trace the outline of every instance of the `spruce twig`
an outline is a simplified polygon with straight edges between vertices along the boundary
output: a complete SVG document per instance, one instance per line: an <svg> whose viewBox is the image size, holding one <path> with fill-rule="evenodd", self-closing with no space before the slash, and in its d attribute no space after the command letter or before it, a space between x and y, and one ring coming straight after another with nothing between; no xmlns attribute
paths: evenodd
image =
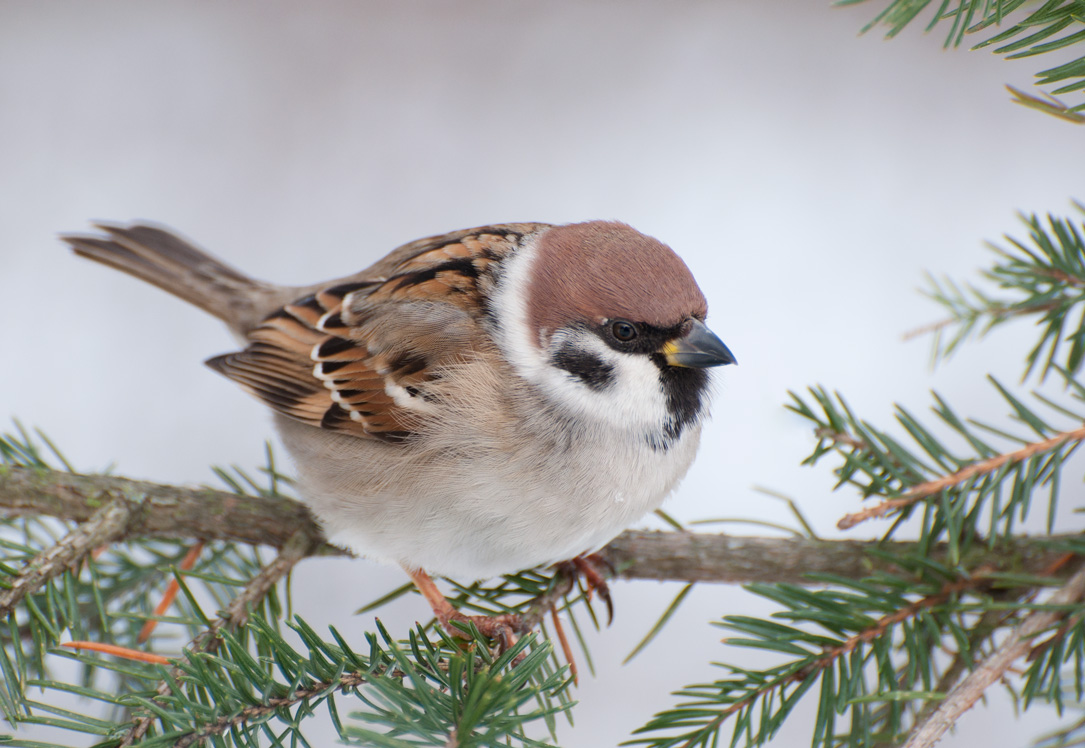
<svg viewBox="0 0 1085 748"><path fill-rule="evenodd" d="M314 538L304 530L296 533L284 546L276 558L252 578L223 614L191 642L182 661L187 662L190 655L195 653L214 652L221 640L220 632L224 629L237 629L245 623L253 607L311 551L315 543ZM246 716L238 715L239 719L222 719L212 725L206 725L198 732L180 739L175 745L180 746L190 745L263 713L254 706L254 711ZM153 715L143 715L136 718L135 724L119 743L122 747L136 744L143 739L154 721ZM171 691L171 682L163 680L158 686L157 695L160 699ZM182 673L176 665L170 673L171 680L179 679ZM276 705L268 705L260 707L274 712ZM319 687L313 693L321 692ZM299 701L308 696L300 696Z"/></svg>
<svg viewBox="0 0 1085 748"><path fill-rule="evenodd" d="M72 530L54 545L37 554L10 583L11 587L0 591L0 617L6 618L26 595L35 591L47 582L68 570L79 566L83 559L97 548L125 536L136 505L122 498L117 498L100 508L84 522Z"/></svg>
<svg viewBox="0 0 1085 748"><path fill-rule="evenodd" d="M295 689L290 696L269 698L265 703L249 706L232 715L225 715L193 732L181 737L173 744L175 748L186 748L203 742L216 735L220 735L238 727L274 714L285 708L300 704L313 697L323 695L334 689L340 692L355 689L366 682L366 678L358 673L345 673L336 679L317 682L308 686ZM125 741L122 746L132 744Z"/></svg>
<svg viewBox="0 0 1085 748"><path fill-rule="evenodd" d="M138 494L144 497L121 537L128 541L148 538L222 540L281 548L297 533L321 540L321 531L303 504L287 497L255 497L204 488L191 488L150 483L112 476L80 475L40 468L9 467L0 471L0 516L49 516L82 523L92 516L85 497L92 496L103 502ZM831 574L857 580L877 571L894 568L870 553L879 549L890 555L913 555L921 546L908 542L825 541L801 537L768 538L706 533L631 530L617 537L599 552L621 579L727 583L778 582L805 584L809 574ZM1021 569L1036 574L1059 556L1056 551L1023 539L1021 543L991 549L990 561L1020 556ZM349 555L345 550L321 541L310 547L309 555ZM541 598L528 617L536 622L549 610ZM943 558L946 548L937 544L931 548L932 559Z"/></svg>
<svg viewBox="0 0 1085 748"><path fill-rule="evenodd" d="M1085 595L1085 566L1068 579L1065 585L1050 596L1046 603L1052 609L1038 609L1028 615L1007 637L994 653L954 688L934 712L924 721L916 725L903 748L931 748L958 719L982 697L986 689L1002 678L1015 661L1029 653L1032 639L1058 622L1066 615L1066 611L1056 606L1064 606L1080 602Z"/></svg>
<svg viewBox="0 0 1085 748"><path fill-rule="evenodd" d="M1006 466L1025 461L1037 455L1049 452L1065 444L1085 440L1085 427L1069 431L1063 432L1042 441L1028 444L1020 449L974 463L952 474L914 486L898 498L890 499L856 513L848 514L839 521L837 527L842 530L849 529L865 521L884 516L892 511L902 509L928 497L933 496L945 490L965 483L979 476L992 474Z"/></svg>

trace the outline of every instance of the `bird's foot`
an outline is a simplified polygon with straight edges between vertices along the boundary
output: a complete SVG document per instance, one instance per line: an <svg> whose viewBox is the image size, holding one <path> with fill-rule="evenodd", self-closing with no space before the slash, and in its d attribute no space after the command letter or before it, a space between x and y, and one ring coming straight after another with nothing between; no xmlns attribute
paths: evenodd
<svg viewBox="0 0 1085 748"><path fill-rule="evenodd" d="M465 637L465 632L455 624L462 624L473 625L481 634L497 644L501 652L506 651L517 643L522 623L520 616L513 614L506 614L491 616L478 615L470 616L453 609L449 606L451 610L436 611L438 620L444 629L454 636Z"/></svg>
<svg viewBox="0 0 1085 748"><path fill-rule="evenodd" d="M405 569L420 592L430 605L438 621L444 629L454 636L466 638L465 632L454 624L473 624L480 633L496 642L502 653L518 642L518 634L522 632L523 624L521 617L514 614L505 614L490 616L477 615L471 617L456 610L440 592L429 575L420 569L411 569L405 566Z"/></svg>
<svg viewBox="0 0 1085 748"><path fill-rule="evenodd" d="M554 566L574 580L579 579L583 580L586 597L590 600L594 591L605 604L608 612L608 627L613 620L614 607L605 574L613 576L614 570L610 563L598 554L583 554L568 561L560 562Z"/></svg>

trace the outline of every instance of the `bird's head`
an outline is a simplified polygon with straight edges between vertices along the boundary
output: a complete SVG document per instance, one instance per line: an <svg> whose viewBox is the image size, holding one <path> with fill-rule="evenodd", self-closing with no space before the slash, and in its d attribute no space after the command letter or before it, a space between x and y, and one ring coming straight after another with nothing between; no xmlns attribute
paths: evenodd
<svg viewBox="0 0 1085 748"><path fill-rule="evenodd" d="M606 423L665 447L702 419L706 412L709 381L708 368L736 362L726 345L706 327L707 301L686 265L668 246L621 223L595 221L545 228L508 260L495 297L501 347L519 375L542 390L551 403L591 423Z"/></svg>

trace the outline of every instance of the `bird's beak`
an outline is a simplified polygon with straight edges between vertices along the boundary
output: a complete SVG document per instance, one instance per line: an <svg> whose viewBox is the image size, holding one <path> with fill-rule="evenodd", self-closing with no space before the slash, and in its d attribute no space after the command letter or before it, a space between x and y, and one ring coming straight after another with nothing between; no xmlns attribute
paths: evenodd
<svg viewBox="0 0 1085 748"><path fill-rule="evenodd" d="M736 358L722 341L705 325L697 319L692 319L690 329L684 336L667 342L659 351L670 366L693 368L704 368L737 363Z"/></svg>

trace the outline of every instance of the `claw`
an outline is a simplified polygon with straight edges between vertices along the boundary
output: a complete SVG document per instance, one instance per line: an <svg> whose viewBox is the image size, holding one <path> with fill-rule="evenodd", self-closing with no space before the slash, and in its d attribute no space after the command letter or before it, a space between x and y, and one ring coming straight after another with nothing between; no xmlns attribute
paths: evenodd
<svg viewBox="0 0 1085 748"><path fill-rule="evenodd" d="M613 603L606 578L600 569L605 569L609 575L613 576L614 570L610 563L597 554L588 554L575 557L568 561L557 564L564 572L574 577L580 576L585 582L589 600L592 592L597 592L600 599L604 601L608 614L607 626L613 622L614 608Z"/></svg>
<svg viewBox="0 0 1085 748"><path fill-rule="evenodd" d="M438 620L447 631L455 636L464 636L464 632L453 623L473 624L480 633L497 643L500 652L505 652L517 643L518 637L516 633L521 627L521 620L518 615L508 614L493 616L469 616L456 611L446 617L441 613L437 614Z"/></svg>
<svg viewBox="0 0 1085 748"><path fill-rule="evenodd" d="M456 610L440 592L428 574L421 570L406 569L414 584L430 605L438 621L444 629L454 636L465 637L464 631L452 624L457 622L474 625L480 633L496 642L501 652L506 651L517 643L518 639L517 633L522 629L522 621L518 615L508 614L493 616L469 616Z"/></svg>

